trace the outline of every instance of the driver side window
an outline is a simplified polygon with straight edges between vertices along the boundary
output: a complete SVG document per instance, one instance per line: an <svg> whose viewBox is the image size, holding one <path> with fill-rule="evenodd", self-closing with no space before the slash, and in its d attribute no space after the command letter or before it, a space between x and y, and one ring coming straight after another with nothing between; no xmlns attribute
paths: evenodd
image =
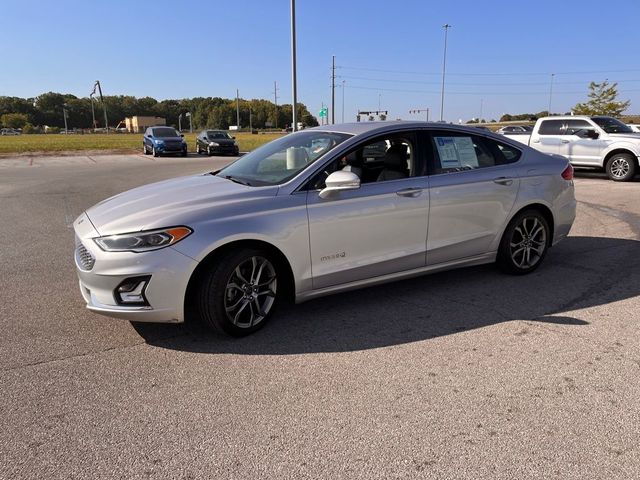
<svg viewBox="0 0 640 480"><path fill-rule="evenodd" d="M326 178L332 173L339 170L349 171L357 175L360 179L361 184L374 183L395 180L416 176L416 152L414 135L405 133L400 135L390 135L379 137L362 144L329 164L313 178L309 185L310 189L324 189Z"/></svg>

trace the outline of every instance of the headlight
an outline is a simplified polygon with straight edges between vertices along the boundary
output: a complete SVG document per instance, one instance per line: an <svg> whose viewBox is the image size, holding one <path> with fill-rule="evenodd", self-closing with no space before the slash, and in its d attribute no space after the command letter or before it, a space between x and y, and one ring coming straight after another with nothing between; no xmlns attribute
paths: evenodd
<svg viewBox="0 0 640 480"><path fill-rule="evenodd" d="M211 142L210 141L209 146L213 147L215 146L219 146L219 143L215 142Z"/></svg>
<svg viewBox="0 0 640 480"><path fill-rule="evenodd" d="M159 140L158 139L154 140L155 143L159 145L164 144L164 141L163 140Z"/></svg>
<svg viewBox="0 0 640 480"><path fill-rule="evenodd" d="M154 250L166 247L174 244L191 234L192 230L187 227L183 226L157 230L129 233L100 237L95 238L94 240L102 250L112 252L121 252L125 251L142 252Z"/></svg>

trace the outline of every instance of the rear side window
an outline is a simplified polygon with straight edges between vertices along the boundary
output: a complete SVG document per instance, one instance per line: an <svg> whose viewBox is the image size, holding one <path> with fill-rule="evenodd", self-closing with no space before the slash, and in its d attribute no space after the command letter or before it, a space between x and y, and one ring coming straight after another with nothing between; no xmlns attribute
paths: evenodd
<svg viewBox="0 0 640 480"><path fill-rule="evenodd" d="M538 134L543 135L562 135L562 130L564 122L561 120L546 120L541 122L538 132Z"/></svg>
<svg viewBox="0 0 640 480"><path fill-rule="evenodd" d="M433 174L448 173L492 167L517 162L521 155L521 151L514 147L488 138L456 132L434 132L432 138L434 153L434 163Z"/></svg>

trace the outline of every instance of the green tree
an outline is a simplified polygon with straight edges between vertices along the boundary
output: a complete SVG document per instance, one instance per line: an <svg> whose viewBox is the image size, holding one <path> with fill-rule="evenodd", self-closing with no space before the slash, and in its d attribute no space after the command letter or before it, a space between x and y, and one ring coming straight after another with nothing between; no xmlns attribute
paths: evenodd
<svg viewBox="0 0 640 480"><path fill-rule="evenodd" d="M606 79L600 83L591 81L589 85L588 101L584 103L579 103L574 106L573 110L574 114L581 115L604 115L617 117L630 106L630 101L617 101L618 92L617 87L617 83L610 84Z"/></svg>
<svg viewBox="0 0 640 480"><path fill-rule="evenodd" d="M18 113L7 113L0 116L0 122L4 127L13 128L23 128L25 124L27 124L29 120L28 114Z"/></svg>

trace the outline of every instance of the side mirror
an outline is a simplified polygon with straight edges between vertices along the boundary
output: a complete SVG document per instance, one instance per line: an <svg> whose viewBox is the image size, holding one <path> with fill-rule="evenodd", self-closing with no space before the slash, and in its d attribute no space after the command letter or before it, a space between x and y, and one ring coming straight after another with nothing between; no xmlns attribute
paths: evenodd
<svg viewBox="0 0 640 480"><path fill-rule="evenodd" d="M234 136L230 137L235 140L237 138Z"/></svg>
<svg viewBox="0 0 640 480"><path fill-rule="evenodd" d="M181 137L184 137L184 134L180 134Z"/></svg>
<svg viewBox="0 0 640 480"><path fill-rule="evenodd" d="M587 138L596 139L599 137L599 133L595 130L588 129L587 131L586 129L586 136Z"/></svg>
<svg viewBox="0 0 640 480"><path fill-rule="evenodd" d="M153 135L149 134L145 136L148 138L152 138L152 136Z"/></svg>
<svg viewBox="0 0 640 480"><path fill-rule="evenodd" d="M319 192L319 197L325 199L331 196L333 192L360 189L360 178L355 173L347 171L337 171L330 174L325 181L325 188Z"/></svg>

